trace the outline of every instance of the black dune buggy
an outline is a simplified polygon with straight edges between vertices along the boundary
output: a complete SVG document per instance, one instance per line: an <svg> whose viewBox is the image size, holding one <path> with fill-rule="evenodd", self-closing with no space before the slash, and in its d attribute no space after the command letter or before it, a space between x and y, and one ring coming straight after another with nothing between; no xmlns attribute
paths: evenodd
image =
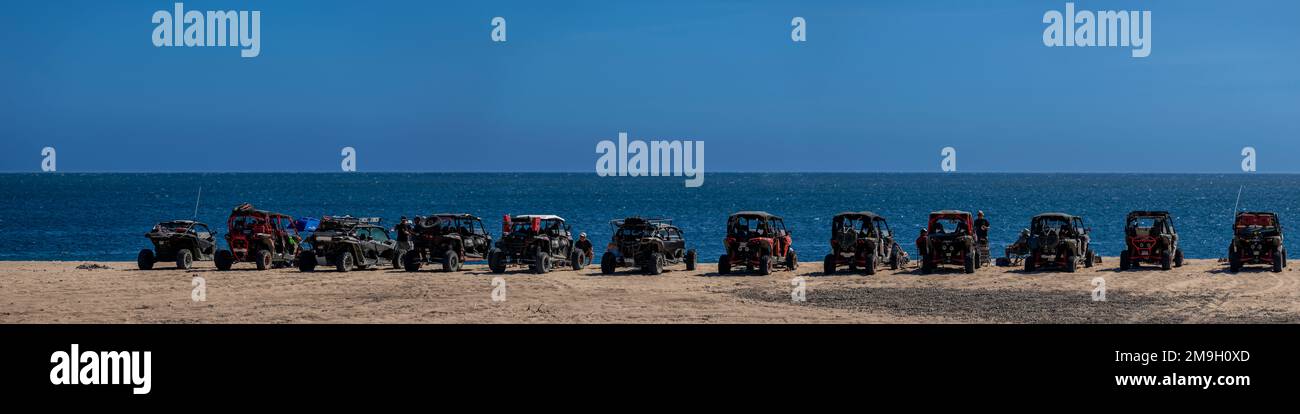
<svg viewBox="0 0 1300 414"><path fill-rule="evenodd" d="M494 273L504 273L510 265L528 266L534 273L544 274L557 266L567 266L579 271L589 262L585 251L576 248L570 228L563 218L553 215L522 215L512 217L508 215L503 220L503 235L496 245L488 254L489 269Z"/></svg>
<svg viewBox="0 0 1300 414"><path fill-rule="evenodd" d="M1081 217L1060 213L1044 213L1032 218L1027 243L1030 255L1024 259L1024 271L1031 272L1042 267L1052 266L1061 268L1068 272L1075 272L1079 266L1090 267L1099 262L1099 258L1090 246L1090 229L1085 226Z"/></svg>
<svg viewBox="0 0 1300 414"><path fill-rule="evenodd" d="M906 259L905 254L895 240L885 218L869 211L843 212L836 215L832 220L831 237L830 241L832 252L824 257L823 274L833 274L839 266L847 266L850 271L862 270L867 275L875 274L877 268L887 266L893 270L898 269Z"/></svg>
<svg viewBox="0 0 1300 414"><path fill-rule="evenodd" d="M397 256L396 243L390 236L386 229L378 225L380 218L354 218L350 216L323 217L315 232L304 241L309 247L302 250L297 259L298 268L304 272L313 272L318 265L333 266L340 272L345 272L355 269L373 269L388 263L395 268L401 267Z"/></svg>
<svg viewBox="0 0 1300 414"><path fill-rule="evenodd" d="M1235 216L1233 228L1234 236L1229 248L1229 257L1230 271L1236 273L1245 265L1265 264L1270 265L1273 272L1281 272L1286 266L1286 252L1283 242L1283 230L1282 225L1276 213L1270 212L1238 212Z"/></svg>
<svg viewBox="0 0 1300 414"><path fill-rule="evenodd" d="M217 247L215 235L204 223L187 220L174 220L159 223L149 232L144 235L153 243L154 249L144 249L139 252L137 259L138 268L142 270L149 270L153 268L155 263L164 261L176 263L176 267L180 269L191 269L195 260L204 261L212 261Z"/></svg>
<svg viewBox="0 0 1300 414"><path fill-rule="evenodd" d="M423 264L440 264L443 270L449 272L459 271L465 262L486 260L492 247L493 239L484 226L480 218L469 214L457 214L446 213L432 215L425 217L416 217L413 221L413 229L411 233L412 250L404 254L403 262L406 271L418 271Z"/></svg>
<svg viewBox="0 0 1300 414"><path fill-rule="evenodd" d="M672 224L670 219L630 217L625 219L612 221L613 233L612 239L601 259L601 271L605 274L613 274L618 267L634 266L641 268L645 273L656 275L661 274L665 266L685 263L686 270L694 270L697 258L695 250L686 248L684 237L680 229Z"/></svg>

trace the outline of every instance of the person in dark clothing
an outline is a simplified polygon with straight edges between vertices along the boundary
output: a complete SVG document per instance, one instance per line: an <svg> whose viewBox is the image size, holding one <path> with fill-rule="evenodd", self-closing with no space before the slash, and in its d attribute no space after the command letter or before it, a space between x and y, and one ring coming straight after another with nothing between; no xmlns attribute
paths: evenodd
<svg viewBox="0 0 1300 414"><path fill-rule="evenodd" d="M974 224L976 235L979 241L987 241L987 237L989 228L990 227L989 222L985 217L983 211L977 211L977 218L974 222Z"/></svg>
<svg viewBox="0 0 1300 414"><path fill-rule="evenodd" d="M411 224L405 216L402 216L399 223L394 230L396 234L397 248L399 254L403 254L412 248L410 240Z"/></svg>
<svg viewBox="0 0 1300 414"><path fill-rule="evenodd" d="M591 242L587 237L586 233L580 233L579 239L575 243L575 247L584 252L585 252L587 258L593 257L593 246Z"/></svg>
<svg viewBox="0 0 1300 414"><path fill-rule="evenodd" d="M926 256L928 248L928 232L925 228L921 229L918 237L915 242L917 247L919 256L924 259Z"/></svg>

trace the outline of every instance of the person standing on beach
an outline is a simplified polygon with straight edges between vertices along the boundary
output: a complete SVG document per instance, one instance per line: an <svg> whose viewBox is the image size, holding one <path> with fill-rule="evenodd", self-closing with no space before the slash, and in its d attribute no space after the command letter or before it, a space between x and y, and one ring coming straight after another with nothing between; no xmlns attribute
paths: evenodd
<svg viewBox="0 0 1300 414"><path fill-rule="evenodd" d="M396 234L397 242L397 248L399 257L412 248L410 240L410 236L411 228L410 223L406 217L402 216L399 223L394 230Z"/></svg>
<svg viewBox="0 0 1300 414"><path fill-rule="evenodd" d="M924 260L926 257L928 248L928 233L926 229L922 228L918 237L915 242L916 246L918 250L918 256Z"/></svg>
<svg viewBox="0 0 1300 414"><path fill-rule="evenodd" d="M979 253L980 263L987 263L991 260L989 250L988 231L990 227L990 223L985 217L983 211L977 211L977 218L974 222L976 237L976 243Z"/></svg>

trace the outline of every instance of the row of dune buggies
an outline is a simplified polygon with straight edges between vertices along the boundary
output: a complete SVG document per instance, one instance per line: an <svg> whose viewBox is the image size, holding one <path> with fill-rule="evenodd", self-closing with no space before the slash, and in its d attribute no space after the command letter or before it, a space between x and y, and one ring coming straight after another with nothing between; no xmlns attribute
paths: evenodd
<svg viewBox="0 0 1300 414"><path fill-rule="evenodd" d="M1081 265L1088 267L1100 262L1100 257L1095 254L1089 246L1090 229L1084 226L1081 218L1061 213L1049 213L1034 217L1029 228L1022 231L1018 240L1007 248L1005 257L998 259L999 266L1022 264L1027 272L1046 265L1058 265L1071 272ZM1183 266L1184 256L1172 215L1166 211L1134 211L1127 214L1125 221L1125 248L1119 256L1119 270L1137 269L1144 264L1156 265L1165 270ZM1286 266L1287 253L1283 241L1283 228L1276 212L1242 211L1234 215L1233 234L1228 250L1229 272L1236 273L1247 265L1268 265L1273 272L1281 272Z"/></svg>
<svg viewBox="0 0 1300 414"><path fill-rule="evenodd" d="M510 266L526 267L534 273L545 273L556 267L583 268L591 263L592 247L584 238L574 239L572 230L562 217L551 215L504 215L500 240L494 240L479 218L469 214L437 214L415 218L410 227L409 244L399 244L377 219L346 216L324 217L311 227L288 215L254 208L248 203L232 209L227 222L226 249L218 249L217 236L205 223L189 220L161 221L146 235L154 248L140 250L137 259L139 269L152 269L158 262L174 262L180 269L190 269L195 261L214 261L217 270L228 270L238 263L251 263L259 270L280 267L296 267L303 271L313 271L319 266L331 266L340 271L390 266L416 272L424 265L440 265L444 271L458 271L465 261L486 261L492 273L504 273ZM613 235L600 262L601 273L613 273L622 267L636 267L649 274L661 274L667 266L684 264L687 270L694 270L697 260L696 250L687 248L684 234L670 219L633 217L612 221ZM727 253L720 257L719 270L723 274L742 267L766 274L774 269L798 267L791 236L780 217L765 212L753 211L735 213L728 218Z"/></svg>
<svg viewBox="0 0 1300 414"><path fill-rule="evenodd" d="M560 266L579 270L590 264L593 253L589 240L576 239L563 218L553 215L504 215L500 240L494 240L478 217L468 214L437 214L415 218L410 227L409 243L399 243L377 218L356 218L349 216L324 217L311 227L288 215L254 208L248 203L232 209L227 222L226 249L218 249L217 236L205 223L189 220L174 220L158 223L146 235L154 249L141 249L136 260L141 270L152 269L158 262L173 262L181 269L191 269L195 261L214 261L217 270L228 270L238 263L251 263L259 270L281 267L296 267L303 271L313 271L319 266L331 266L340 271L388 266L418 272L424 265L440 265L444 271L458 271L466 261L486 261L491 272L504 273L510 266L526 267L534 273L545 273ZM695 250L686 248L685 234L668 219L631 217L610 222L614 234L601 259L601 272L614 273L619 267L636 267L650 274L662 274L666 266L684 264L687 270L695 269L697 258ZM732 264L770 272L773 266L796 266L790 237L780 218L763 212L741 212L730 217L728 228L738 232L728 234L730 256L723 255L725 273Z"/></svg>
<svg viewBox="0 0 1300 414"><path fill-rule="evenodd" d="M1101 258L1090 246L1090 229L1079 216L1062 213L1045 213L1032 217L1029 228L1023 230L1017 240L1006 248L1004 256L995 261L1000 266L1023 265L1026 272L1049 267L1071 272L1101 263ZM907 262L907 257L893 237L884 218L870 212L846 212L835 216L832 233L832 253L825 257L824 273L832 273L840 266L870 274L883 265L895 270ZM930 273L942 265L956 265L968 274L989 262L988 241L977 236L972 215L966 211L944 210L930 213L926 230L917 240L921 273ZM1119 256L1119 269L1126 270L1138 268L1145 264L1157 265L1164 270L1182 266L1184 257L1172 215L1166 211L1132 211L1125 218L1125 248ZM1269 265L1274 273L1285 269L1287 256L1283 241L1283 228L1276 213L1243 211L1235 214L1232 240L1228 249L1229 270L1235 274L1247 265Z"/></svg>
<svg viewBox="0 0 1300 414"><path fill-rule="evenodd" d="M243 204L232 210L227 222L226 249L218 249L216 235L206 224L190 220L159 222L147 235L155 248L141 250L137 259L139 269L152 269L157 262L174 262L179 269L190 269L195 261L214 261L218 270L229 270L237 263L252 262L258 270L295 266L304 272L329 265L340 271L390 266L416 272L426 265L438 265L445 271L458 271L465 261L486 261L491 272L503 273L511 266L526 267L534 273L545 273L556 267L585 268L594 256L589 242L574 239L564 219L554 215L503 216L501 240L495 241L478 217L468 214L438 214L416 217L410 228L410 244L402 247L375 218L325 217L316 224ZM1049 267L1070 271L1100 263L1101 259L1090 247L1089 229L1080 217L1062 213L1043 213L1032 218L1030 225L996 262L1002 266L1023 265L1026 271ZM696 251L687 248L684 233L668 219L631 217L610 222L614 234L601 259L601 273L613 273L622 267L636 267L650 274L660 274L666 266L681 264L693 271L697 260ZM778 269L795 270L799 265L792 238L781 217L762 211L741 211L728 217L724 253L718 259L718 272L724 275L740 269L766 274ZM899 246L885 218L869 211L839 213L832 218L831 252L824 257L823 273L831 274L842 268L873 275L880 268L898 269L910 262L907 253ZM978 239L971 213L955 210L932 211L925 232L917 241L921 273L929 273L941 266L953 265L970 274L989 261L987 240ZM1119 258L1122 271L1153 263L1164 269L1181 266L1184 258L1171 214L1163 211L1133 211L1126 218L1126 247ZM1276 273L1285 268L1286 252L1282 242L1282 225L1273 212L1237 212L1228 260L1232 273L1247 265L1270 265Z"/></svg>
<svg viewBox="0 0 1300 414"><path fill-rule="evenodd" d="M158 262L174 262L179 269L190 269L195 261L214 261L217 270L228 270L238 263L251 263L259 270L280 267L296 267L303 271L313 271L319 266L330 266L340 271L388 266L416 272L426 265L439 265L446 271L458 271L466 261L486 261L492 273L503 273L511 266L527 267L535 273L545 273L557 267L582 268L591 263L592 251L589 242L582 238L575 240L572 230L561 217L553 215L532 215L504 216L500 240L494 240L479 218L469 214L437 214L416 217L408 227L410 236L407 243L399 243L389 230L379 225L380 219L345 216L324 217L315 222L294 219L289 215L258 209L249 204L243 204L231 210L225 238L228 249L218 249L217 235L204 223L191 220L175 220L158 223L146 236L154 246L139 252L137 262L140 269L149 270ZM668 220L633 218L614 221L615 235L602 260L602 272L611 273L616 267L637 266L657 275L668 265L683 263L690 269L695 269L695 251L686 249L682 232Z"/></svg>
<svg viewBox="0 0 1300 414"><path fill-rule="evenodd" d="M195 261L214 260L217 270L228 270L238 263L253 263L258 270L280 267L295 267L304 272L314 271L318 266L330 266L339 271L376 268L385 266L417 272L425 264L440 265L447 271L458 271L465 261L486 260L492 272L501 273L510 265L525 265L542 274L555 267L568 266L579 269L590 262L590 251L579 248L573 239L571 229L561 217L550 215L505 216L501 240L495 242L479 218L468 214L438 214L416 217L408 226L409 238L407 243L400 243L387 228L381 227L379 218L358 218L350 216L328 216L315 221L301 219L296 221L289 215L258 209L247 203L233 209L228 219L225 238L228 249L217 249L216 235L206 224L190 220L176 220L159 223L146 235L155 248L140 251L137 262L140 269L150 269L158 262L175 262L178 268L190 269Z"/></svg>

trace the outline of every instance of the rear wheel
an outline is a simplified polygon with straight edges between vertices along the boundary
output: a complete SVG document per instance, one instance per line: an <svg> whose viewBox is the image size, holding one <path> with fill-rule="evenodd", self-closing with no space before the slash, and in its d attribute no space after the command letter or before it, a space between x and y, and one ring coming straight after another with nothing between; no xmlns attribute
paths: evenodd
<svg viewBox="0 0 1300 414"><path fill-rule="evenodd" d="M581 250L575 250L571 256L571 266L574 271L582 270L585 266L586 262L586 255L585 251Z"/></svg>
<svg viewBox="0 0 1300 414"><path fill-rule="evenodd" d="M616 269L616 262L615 264L616 257L613 253L606 251L602 256L602 261L600 265L602 274L611 274L615 273Z"/></svg>
<svg viewBox="0 0 1300 414"><path fill-rule="evenodd" d="M1175 249L1174 263L1173 263L1175 267L1183 267L1184 258L1183 251L1180 249Z"/></svg>
<svg viewBox="0 0 1300 414"><path fill-rule="evenodd" d="M401 255L403 263L403 267L405 271L412 272L419 271L422 266L420 255L414 252L408 252Z"/></svg>
<svg viewBox="0 0 1300 414"><path fill-rule="evenodd" d="M647 273L654 275L659 275L663 272L664 262L664 257L661 253L657 252L652 252L649 258L649 262L646 269Z"/></svg>
<svg viewBox="0 0 1300 414"><path fill-rule="evenodd" d="M824 257L824 267L823 274L830 275L834 273L836 269L836 258L834 254L829 254Z"/></svg>
<svg viewBox="0 0 1300 414"><path fill-rule="evenodd" d="M971 274L975 273L977 257L975 252L968 250L965 254L963 258L964 266L964 273Z"/></svg>
<svg viewBox="0 0 1300 414"><path fill-rule="evenodd" d="M461 264L459 256L454 250L449 250L444 253L444 256L442 263L443 271L448 272L455 272L460 270Z"/></svg>
<svg viewBox="0 0 1300 414"><path fill-rule="evenodd" d="M1161 270L1170 270L1172 266L1173 262L1173 257L1169 251L1165 251L1165 252L1161 254Z"/></svg>
<svg viewBox="0 0 1300 414"><path fill-rule="evenodd" d="M1285 256L1285 251L1280 248L1275 252L1272 263L1272 271L1276 273L1278 272L1282 272L1284 268Z"/></svg>
<svg viewBox="0 0 1300 414"><path fill-rule="evenodd" d="M218 250L214 258L214 263L217 269L221 271L226 271L231 269L234 259L232 252L228 250Z"/></svg>
<svg viewBox="0 0 1300 414"><path fill-rule="evenodd" d="M193 265L193 256L191 251L187 249L177 251L176 263L177 269L187 270L191 269Z"/></svg>
<svg viewBox="0 0 1300 414"><path fill-rule="evenodd" d="M345 251L339 254L335 260L336 270L340 272L347 272L353 269L354 265L354 258L351 252Z"/></svg>
<svg viewBox="0 0 1300 414"><path fill-rule="evenodd" d="M1033 251L1029 256L1025 258L1024 269L1025 272L1034 272L1036 268L1040 255L1037 251Z"/></svg>
<svg viewBox="0 0 1300 414"><path fill-rule="evenodd" d="M1234 249L1230 250L1229 259L1229 268L1231 273L1237 273L1242 268L1242 263L1240 253Z"/></svg>
<svg viewBox="0 0 1300 414"><path fill-rule="evenodd" d="M318 264L314 253L306 251L299 253L297 260L297 264L300 271L305 272L312 272Z"/></svg>
<svg viewBox="0 0 1300 414"><path fill-rule="evenodd" d="M153 251L148 249L143 249L138 253L137 260L138 268L141 270L151 270L156 262L155 255Z"/></svg>
<svg viewBox="0 0 1300 414"><path fill-rule="evenodd" d="M785 266L790 270L797 270L798 266L797 253L794 249L788 249L788 253L785 258Z"/></svg>
<svg viewBox="0 0 1300 414"><path fill-rule="evenodd" d="M1085 253L1086 255L1084 264L1086 268L1092 268L1095 263L1094 258L1095 260L1095 253L1091 249L1087 249Z"/></svg>
<svg viewBox="0 0 1300 414"><path fill-rule="evenodd" d="M765 254L760 257L759 262L759 271L760 275L770 275L772 268L772 256Z"/></svg>
<svg viewBox="0 0 1300 414"><path fill-rule="evenodd" d="M900 256L899 251L896 247L891 254L890 261L890 270L898 270L901 266L901 254Z"/></svg>
<svg viewBox="0 0 1300 414"><path fill-rule="evenodd" d="M729 274L731 269L731 265L730 260L728 255L724 254L720 256L718 264L718 273L724 275Z"/></svg>
<svg viewBox="0 0 1300 414"><path fill-rule="evenodd" d="M539 274L546 274L550 269L550 256L544 252L538 251L535 256L533 268L534 273Z"/></svg>
<svg viewBox="0 0 1300 414"><path fill-rule="evenodd" d="M697 255L696 251L692 249L693 250L688 250L685 256L685 260L686 270L690 271L694 271L696 269Z"/></svg>
<svg viewBox="0 0 1300 414"><path fill-rule="evenodd" d="M506 267L504 253L496 249L489 251L488 258L489 268L492 273L500 274L505 272Z"/></svg>
<svg viewBox="0 0 1300 414"><path fill-rule="evenodd" d="M1130 255L1128 249L1122 251L1120 257L1120 263L1119 267L1121 271L1126 271L1130 269L1130 258L1129 260Z"/></svg>
<svg viewBox="0 0 1300 414"><path fill-rule="evenodd" d="M1072 252L1067 252L1065 258L1065 268L1066 272L1073 273L1077 271L1078 265L1078 261L1076 255Z"/></svg>
<svg viewBox="0 0 1300 414"><path fill-rule="evenodd" d="M866 255L865 259L864 270L864 275L874 275L876 272L876 267L877 259L876 254L873 252Z"/></svg>
<svg viewBox="0 0 1300 414"><path fill-rule="evenodd" d="M256 260L256 264L257 270L266 270L272 267L272 255L270 251L263 249L257 251L254 256Z"/></svg>
<svg viewBox="0 0 1300 414"><path fill-rule="evenodd" d="M923 255L921 265L921 274L929 274L933 271L935 266L927 255Z"/></svg>
<svg viewBox="0 0 1300 414"><path fill-rule="evenodd" d="M398 250L392 250L392 254L391 258L392 264L393 269L403 269L405 264L404 260L406 253Z"/></svg>

